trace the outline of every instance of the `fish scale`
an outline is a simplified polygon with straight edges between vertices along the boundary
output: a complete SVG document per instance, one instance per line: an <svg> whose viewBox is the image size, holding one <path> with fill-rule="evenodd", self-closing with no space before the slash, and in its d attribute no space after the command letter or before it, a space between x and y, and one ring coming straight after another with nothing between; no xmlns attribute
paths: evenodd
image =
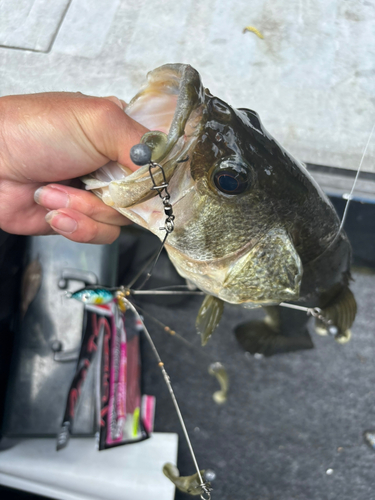
<svg viewBox="0 0 375 500"><path fill-rule="evenodd" d="M299 311L280 309L278 304L290 301L305 307L318 307L322 309L335 306L338 311L337 323L347 330L338 333L345 336L354 320L356 308L354 296L348 290L351 248L333 206L301 162L292 157L264 128L256 112L245 108L235 109L205 89L198 73L188 64L168 64L149 72L146 83L124 111L153 130L140 141L151 148L153 161L158 161L163 168L169 186L175 219L174 228L165 245L171 260L180 274L212 298L210 308L202 307L198 314L198 329L204 339L208 339L220 320L221 302L240 304L249 308L262 306L268 309L265 321L247 322L236 329L237 340L248 352L269 355L311 347L312 343L306 328L308 318ZM152 187L161 180L151 178L147 164L128 176L125 170L112 173L114 179L99 187L96 180L101 178L100 170L84 179L87 187L120 212L163 239L163 213ZM203 325L209 325L207 331L201 331ZM215 321L205 317L212 314Z"/></svg>

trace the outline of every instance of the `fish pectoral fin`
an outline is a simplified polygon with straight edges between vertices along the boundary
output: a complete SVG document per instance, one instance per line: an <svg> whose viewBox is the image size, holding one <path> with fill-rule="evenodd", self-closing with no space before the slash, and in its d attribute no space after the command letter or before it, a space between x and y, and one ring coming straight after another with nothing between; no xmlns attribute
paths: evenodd
<svg viewBox="0 0 375 500"><path fill-rule="evenodd" d="M216 297L207 294L199 310L196 321L196 326L197 330L201 337L202 346L206 345L214 330L218 326L224 309L224 302Z"/></svg>
<svg viewBox="0 0 375 500"><path fill-rule="evenodd" d="M238 260L229 272L225 280L224 285L218 297L233 303L233 295L237 302L251 302L262 304L278 303L298 299L303 270L300 258L286 230L282 228L272 228L265 237L246 254Z"/></svg>

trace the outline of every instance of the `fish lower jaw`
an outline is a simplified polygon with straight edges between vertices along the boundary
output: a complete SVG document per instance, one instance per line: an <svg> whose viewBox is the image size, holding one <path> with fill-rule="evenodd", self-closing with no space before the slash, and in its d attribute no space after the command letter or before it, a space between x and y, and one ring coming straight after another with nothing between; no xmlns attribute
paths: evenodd
<svg viewBox="0 0 375 500"><path fill-rule="evenodd" d="M249 298L245 299L243 297L244 293L241 293L241 296L231 295L227 290L223 290L217 297L226 302L231 304L240 305L245 308L250 309L262 307L275 306L279 305L282 302L297 301L299 298L299 293L294 292L291 290L284 290L276 295L272 295L268 296L264 293L264 297L260 299L259 297L251 299L251 293L249 293Z"/></svg>
<svg viewBox="0 0 375 500"><path fill-rule="evenodd" d="M199 289L205 293L216 297L228 303L235 305L240 305L246 308L257 308L263 306L277 305L285 301L295 301L299 299L300 281L297 275L294 289L286 286L272 287L266 288L261 290L256 287L249 284L242 287L237 286L233 287L225 283L227 275L227 270L223 268L214 270L208 275L205 262L200 263L196 261L192 262L185 258L185 260L175 259L174 253L172 249L166 245L170 257L177 270L181 276L195 284Z"/></svg>

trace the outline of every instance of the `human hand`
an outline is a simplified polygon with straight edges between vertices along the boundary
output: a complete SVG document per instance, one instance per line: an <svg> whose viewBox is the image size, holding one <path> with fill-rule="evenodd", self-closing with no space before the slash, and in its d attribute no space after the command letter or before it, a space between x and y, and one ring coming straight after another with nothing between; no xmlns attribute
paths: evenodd
<svg viewBox="0 0 375 500"><path fill-rule="evenodd" d="M127 219L112 208L106 205L92 193L73 187L78 184L75 179L96 170L112 159L133 170L137 168L130 160L129 152L131 147L138 142L147 129L127 116L123 110L126 104L115 97L99 98L76 93L57 92L27 95L0 97L0 227L9 233L28 235L53 234L58 233L73 241L91 243L110 243L118 237L122 225L129 223Z"/></svg>

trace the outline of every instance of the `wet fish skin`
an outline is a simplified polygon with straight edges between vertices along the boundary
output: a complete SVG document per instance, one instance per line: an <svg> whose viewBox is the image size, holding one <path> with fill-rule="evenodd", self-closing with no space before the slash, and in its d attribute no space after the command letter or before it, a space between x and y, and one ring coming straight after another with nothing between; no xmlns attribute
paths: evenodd
<svg viewBox="0 0 375 500"><path fill-rule="evenodd" d="M188 257L219 267L224 259L227 270L234 260L236 253L241 253L248 245L248 254L253 251L248 265L240 265L237 274L230 271L221 284L221 289L215 295L229 302L245 303L254 297L254 303L263 304L295 299L312 294L312 283L304 285L310 278L304 280L302 294L298 286L307 265L319 257L329 246L336 236L339 226L339 220L330 202L303 166L289 155L265 130L255 112L248 110L235 110L219 99L207 96L205 122L193 153L190 168L196 187L183 206L191 206L196 215L189 218L182 226L177 224L170 245ZM213 187L212 176L215 166L227 158L234 158L246 168L251 178L250 187L246 192L232 196L222 193ZM340 253L340 263L334 277L331 272L324 277L316 267L310 272L311 278L324 290L337 280L344 280L349 266L350 248L346 238L343 234L334 251ZM171 251L172 260L189 275L189 262L184 259L175 258ZM206 281L202 279L200 285L205 290ZM208 266L201 265L204 274Z"/></svg>
<svg viewBox="0 0 375 500"><path fill-rule="evenodd" d="M350 277L350 245L343 230L338 236L340 222L333 206L301 162L295 159L266 131L256 112L245 108L236 109L211 94L202 84L198 73L189 66L175 64L160 67L150 73L146 85L131 102L125 112L151 129L160 131L165 135L158 150L158 159L166 171L175 219L175 230L169 235L166 246L171 260L181 275L218 300L251 307L273 307L283 301L292 301L311 307L329 307L348 284ZM86 179L87 183L104 201L162 238L165 234L159 230L165 219L160 200L150 189L152 185L147 165L133 174L113 182L108 171L93 176L106 180L101 188ZM285 314L276 321L267 336L270 343L273 334L285 331ZM208 317L198 318L198 324L208 324L210 331L202 334L207 339L215 326ZM218 305L210 309L219 318ZM355 311L355 300L352 296L351 311ZM338 305L344 316L346 306ZM188 161L179 164L180 159L189 157ZM160 110L160 123L155 108Z"/></svg>

